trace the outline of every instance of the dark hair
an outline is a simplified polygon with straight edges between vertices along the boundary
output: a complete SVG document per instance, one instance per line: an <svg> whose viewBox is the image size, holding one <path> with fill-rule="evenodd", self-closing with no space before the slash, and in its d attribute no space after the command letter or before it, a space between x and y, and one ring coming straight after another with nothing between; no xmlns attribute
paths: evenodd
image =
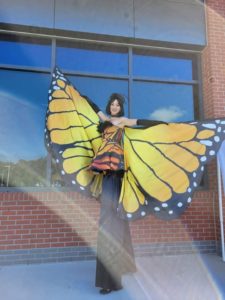
<svg viewBox="0 0 225 300"><path fill-rule="evenodd" d="M117 93L113 93L109 98L106 108L106 113L109 115L111 115L110 108L111 104L116 100L118 100L119 106L120 104L120 110L118 114L115 116L119 117L124 116L124 105L125 101L124 96L121 96L123 95Z"/></svg>

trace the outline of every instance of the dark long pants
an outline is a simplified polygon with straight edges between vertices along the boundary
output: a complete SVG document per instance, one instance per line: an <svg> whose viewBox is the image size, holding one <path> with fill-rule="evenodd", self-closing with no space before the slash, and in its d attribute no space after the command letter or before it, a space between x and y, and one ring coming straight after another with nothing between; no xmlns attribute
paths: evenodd
<svg viewBox="0 0 225 300"><path fill-rule="evenodd" d="M95 285L102 288L116 290L122 288L121 279L122 275L129 272L135 272L136 270L129 226L128 222L119 218L116 213L116 209L121 188L121 176L112 172L111 174L105 175L103 179L103 187L101 199L101 208L99 224L99 229L97 245L96 275L96 280Z"/></svg>

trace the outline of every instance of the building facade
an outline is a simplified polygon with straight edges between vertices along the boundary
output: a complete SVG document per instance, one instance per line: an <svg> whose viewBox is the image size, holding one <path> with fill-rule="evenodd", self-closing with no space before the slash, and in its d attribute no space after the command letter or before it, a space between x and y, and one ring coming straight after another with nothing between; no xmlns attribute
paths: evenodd
<svg viewBox="0 0 225 300"><path fill-rule="evenodd" d="M183 121L224 116L225 76L224 68L225 30L225 5L222 0L197 1L193 0L128 0L122 1L82 0L48 0L43 3L32 1L1 0L0 27L0 101L1 108L0 189L0 264L61 261L94 258L95 254L99 209L99 202L92 198L86 198L75 192L64 187L53 159L46 153L43 137L48 90L50 83L52 70L56 64L69 78L82 94L89 95L103 110L109 94L116 91L126 96L126 115L131 117L161 119L169 121ZM216 166L214 161L208 168L201 185L188 209L179 219L172 221L163 221L151 216L131 223L132 236L136 255L170 254L198 252L214 253L219 251L220 236L216 171Z"/></svg>

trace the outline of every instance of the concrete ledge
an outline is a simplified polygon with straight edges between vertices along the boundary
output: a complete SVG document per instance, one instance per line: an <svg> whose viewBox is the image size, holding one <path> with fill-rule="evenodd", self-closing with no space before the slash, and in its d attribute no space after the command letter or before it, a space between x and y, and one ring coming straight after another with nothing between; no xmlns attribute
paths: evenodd
<svg viewBox="0 0 225 300"><path fill-rule="evenodd" d="M30 264L40 263L59 262L75 261L88 260L94 260L96 255L96 248L86 247L74 247L52 248L41 248L18 250L4 250L0 251L0 265ZM134 251L136 257L140 257L160 255L176 255L180 254L203 253L209 254L210 253L217 253L217 241L195 241L193 242L167 243L160 243L144 244L134 245Z"/></svg>

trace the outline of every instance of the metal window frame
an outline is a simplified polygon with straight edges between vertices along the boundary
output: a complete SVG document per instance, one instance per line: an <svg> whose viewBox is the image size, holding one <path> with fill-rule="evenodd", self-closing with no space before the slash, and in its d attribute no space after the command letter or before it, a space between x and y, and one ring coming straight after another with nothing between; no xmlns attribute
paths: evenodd
<svg viewBox="0 0 225 300"><path fill-rule="evenodd" d="M124 80L128 81L128 116L131 116L131 109L133 100L132 95L133 81L139 81L161 83L189 85L193 86L193 91L194 111L197 110L197 115L194 116L198 118L203 116L202 103L203 103L202 88L201 66L200 65L201 59L199 50L163 47L159 46L154 46L143 44L125 43L106 40L101 40L86 38L59 36L52 34L45 34L24 32L8 30L0 30L0 35L8 35L34 38L34 40L39 38L51 40L51 63L50 68L44 68L25 66L0 64L0 69L44 73L52 74L56 61L56 56L57 42L63 41L71 43L71 41L80 43L91 44L114 47L123 47L127 49L128 57L128 75L120 75L100 73L92 73L67 70L61 69L65 74L78 76L100 78ZM192 59L192 67L194 80L186 81L188 80L176 80L162 79L150 77L133 76L133 69L132 62L133 52L137 49L145 49L149 51L149 54L156 53L163 57L174 57L187 58ZM52 191L54 190L59 191L71 191L71 188L63 187L56 188L51 186L51 166L52 158L50 154L47 154L46 175L46 180L49 186L43 187L0 187L0 192L13 192Z"/></svg>

